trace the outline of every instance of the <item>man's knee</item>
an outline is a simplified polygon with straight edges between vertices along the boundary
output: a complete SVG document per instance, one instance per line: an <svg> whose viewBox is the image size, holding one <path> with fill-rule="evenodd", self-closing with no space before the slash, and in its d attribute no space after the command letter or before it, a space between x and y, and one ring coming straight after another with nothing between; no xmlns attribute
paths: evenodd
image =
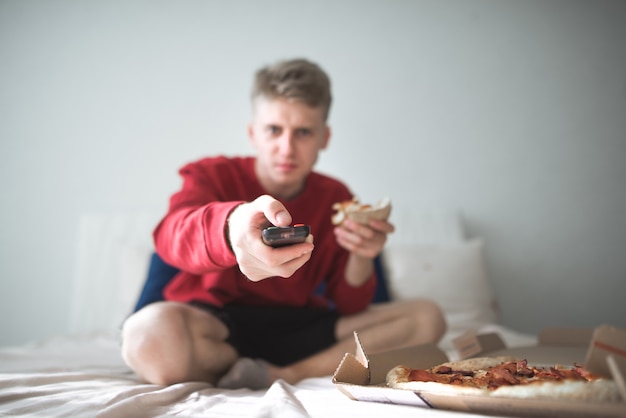
<svg viewBox="0 0 626 418"><path fill-rule="evenodd" d="M190 347L184 311L175 304L164 302L158 302L145 307L128 318L125 322L122 329L122 356L127 365L137 373L142 379L152 383L166 385L183 381L186 373L185 361L188 361Z"/></svg>
<svg viewBox="0 0 626 418"><path fill-rule="evenodd" d="M447 326L444 314L441 308L434 301L423 299L413 301L415 308L413 311L415 314L415 319L423 337L432 342L436 342L440 340L446 332Z"/></svg>

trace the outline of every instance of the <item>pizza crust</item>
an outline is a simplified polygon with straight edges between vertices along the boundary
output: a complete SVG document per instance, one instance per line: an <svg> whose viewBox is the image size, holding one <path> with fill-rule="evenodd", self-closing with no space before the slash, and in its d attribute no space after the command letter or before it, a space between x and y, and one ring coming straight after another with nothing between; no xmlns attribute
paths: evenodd
<svg viewBox="0 0 626 418"><path fill-rule="evenodd" d="M553 399L598 402L612 402L620 400L617 389L614 381L606 379L601 379L593 381L572 381L550 382L541 382L524 385L512 386L502 386L493 391L489 391L489 396L524 399Z"/></svg>

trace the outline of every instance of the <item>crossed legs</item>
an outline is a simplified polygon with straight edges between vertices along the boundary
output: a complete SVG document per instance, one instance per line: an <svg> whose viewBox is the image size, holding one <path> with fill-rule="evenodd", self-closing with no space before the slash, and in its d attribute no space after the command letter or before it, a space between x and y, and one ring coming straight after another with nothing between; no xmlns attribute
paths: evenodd
<svg viewBox="0 0 626 418"><path fill-rule="evenodd" d="M173 302L159 302L147 306L127 319L122 330L122 355L127 364L145 381L165 385L192 380L209 382L214 384L228 371L238 358L236 349L224 342L228 336L228 329L221 321L206 311L184 304ZM357 331L361 340L370 353L418 344L438 341L445 332L446 326L440 308L425 299L374 305L360 313L340 318L335 329L337 343L318 353L285 367L269 365L265 371L269 378L268 384L279 378L293 384L305 378L331 375L344 354L356 350L352 331Z"/></svg>
<svg viewBox="0 0 626 418"><path fill-rule="evenodd" d="M127 365L135 371L141 379L151 383L166 385L187 381L205 381L213 383L228 370L238 357L236 350L230 345L224 342L228 335L228 329L220 320L205 311L183 303L173 302L158 302L146 306L132 315L125 321L122 331L122 356Z"/></svg>

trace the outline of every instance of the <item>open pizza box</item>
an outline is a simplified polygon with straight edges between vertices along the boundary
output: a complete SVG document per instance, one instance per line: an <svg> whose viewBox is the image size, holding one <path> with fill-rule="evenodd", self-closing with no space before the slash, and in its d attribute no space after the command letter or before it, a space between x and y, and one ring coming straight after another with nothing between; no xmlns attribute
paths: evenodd
<svg viewBox="0 0 626 418"><path fill-rule="evenodd" d="M613 402L595 402L549 399L521 399L485 396L475 396L388 388L385 383L386 374L393 367L402 364L412 368L426 369L448 361L447 355L434 344L428 344L392 351L368 355L355 332L357 347L355 355L347 352L334 374L333 382L340 391L353 400L410 405L421 407L508 416L575 417L626 417L626 388L623 381L626 371L626 330L608 326L602 326L595 329L547 329L541 332L536 346L506 348L501 338L496 334L473 335L469 333L457 339L456 346L462 358L509 355L521 359L527 359L529 365L549 367L560 364L570 367L575 363L583 365L592 372L615 380L621 400Z"/></svg>

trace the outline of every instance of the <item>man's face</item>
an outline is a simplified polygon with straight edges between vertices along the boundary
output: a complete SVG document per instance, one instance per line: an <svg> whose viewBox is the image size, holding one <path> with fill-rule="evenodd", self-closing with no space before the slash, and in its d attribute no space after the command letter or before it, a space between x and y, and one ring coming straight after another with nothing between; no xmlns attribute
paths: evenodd
<svg viewBox="0 0 626 418"><path fill-rule="evenodd" d="M313 108L303 103L281 99L270 100L262 98L257 98L254 104L254 118L248 129L249 137L257 153L256 173L263 187L270 193L276 197L284 199L294 198L302 189L307 176L312 170L317 160L319 151L327 147L330 135L330 130L324 120L322 108Z"/></svg>

